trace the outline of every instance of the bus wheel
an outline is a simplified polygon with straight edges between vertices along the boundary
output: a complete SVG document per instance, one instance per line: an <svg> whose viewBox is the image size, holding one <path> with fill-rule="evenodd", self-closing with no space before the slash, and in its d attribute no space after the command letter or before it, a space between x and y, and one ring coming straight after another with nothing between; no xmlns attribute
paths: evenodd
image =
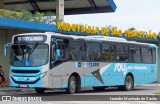
<svg viewBox="0 0 160 104"><path fill-rule="evenodd" d="M132 76L128 75L127 75L125 79L125 85L123 86L119 86L119 88L118 86L119 90L123 90L128 91L132 90L133 86L133 80Z"/></svg>
<svg viewBox="0 0 160 104"><path fill-rule="evenodd" d="M43 94L45 92L45 88L35 88L35 91L39 94Z"/></svg>
<svg viewBox="0 0 160 104"><path fill-rule="evenodd" d="M66 90L66 91L68 94L72 94L76 92L76 87L77 89L76 84L76 78L73 76L72 76L69 78L68 87Z"/></svg>
<svg viewBox="0 0 160 104"><path fill-rule="evenodd" d="M76 86L77 88L76 89L76 93L80 93L81 91L81 83L79 78L76 78L76 84L77 82Z"/></svg>
<svg viewBox="0 0 160 104"><path fill-rule="evenodd" d="M104 91L105 89L105 87L94 87L92 88L96 91Z"/></svg>

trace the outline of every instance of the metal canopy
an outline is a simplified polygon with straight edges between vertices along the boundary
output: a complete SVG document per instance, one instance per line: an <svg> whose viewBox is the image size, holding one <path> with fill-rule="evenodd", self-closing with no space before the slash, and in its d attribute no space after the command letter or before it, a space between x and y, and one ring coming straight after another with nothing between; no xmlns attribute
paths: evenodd
<svg viewBox="0 0 160 104"><path fill-rule="evenodd" d="M64 13L65 15L80 14L98 13L102 13L113 12L116 10L116 6L113 0L64 0ZM36 11L43 12L47 11L51 11L56 12L56 0L4 0L4 8L6 9L13 10L19 6L23 6L27 8L29 10L33 12Z"/></svg>

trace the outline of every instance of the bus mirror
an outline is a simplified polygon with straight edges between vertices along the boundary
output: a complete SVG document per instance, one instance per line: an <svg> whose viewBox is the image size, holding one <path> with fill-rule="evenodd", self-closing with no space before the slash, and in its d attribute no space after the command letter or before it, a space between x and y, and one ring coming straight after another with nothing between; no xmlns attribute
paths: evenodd
<svg viewBox="0 0 160 104"><path fill-rule="evenodd" d="M7 51L5 46L4 49L4 56L6 57L7 56L7 52L5 51Z"/></svg>
<svg viewBox="0 0 160 104"><path fill-rule="evenodd" d="M59 57L60 57L60 49L56 49L56 56Z"/></svg>
<svg viewBox="0 0 160 104"><path fill-rule="evenodd" d="M7 47L11 46L13 44L10 43L8 43L4 45L4 54L5 58L7 55Z"/></svg>

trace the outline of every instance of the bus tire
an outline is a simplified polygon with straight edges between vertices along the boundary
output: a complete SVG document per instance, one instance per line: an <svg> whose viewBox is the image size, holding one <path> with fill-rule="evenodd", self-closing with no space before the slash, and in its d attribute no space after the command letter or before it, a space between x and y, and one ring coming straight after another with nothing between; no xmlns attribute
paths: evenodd
<svg viewBox="0 0 160 104"><path fill-rule="evenodd" d="M35 88L35 91L39 94L43 94L45 92L45 88Z"/></svg>
<svg viewBox="0 0 160 104"><path fill-rule="evenodd" d="M119 88L118 86L119 90L129 91L133 89L133 83L134 85L133 79L131 75L127 75L125 79L125 85L123 86L119 86Z"/></svg>
<svg viewBox="0 0 160 104"><path fill-rule="evenodd" d="M105 87L91 87L96 91L104 91L105 89Z"/></svg>
<svg viewBox="0 0 160 104"><path fill-rule="evenodd" d="M67 93L70 94L74 94L76 91L77 86L76 85L76 80L75 76L72 76L69 78L68 87L66 90Z"/></svg>
<svg viewBox="0 0 160 104"><path fill-rule="evenodd" d="M82 91L81 88L80 82L77 78L76 83L77 81L76 92L76 93L80 93ZM79 83L79 84L78 85L78 83Z"/></svg>

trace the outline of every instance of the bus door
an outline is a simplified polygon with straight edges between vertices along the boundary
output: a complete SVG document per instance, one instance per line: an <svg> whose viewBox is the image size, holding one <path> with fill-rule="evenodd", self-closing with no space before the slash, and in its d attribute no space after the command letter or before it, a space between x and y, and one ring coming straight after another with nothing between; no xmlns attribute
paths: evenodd
<svg viewBox="0 0 160 104"><path fill-rule="evenodd" d="M69 43L69 41L65 39L58 39L54 37L52 38L51 39L51 47L50 47L51 49L50 54L51 52L50 67L51 71L55 66L59 65L66 61L65 58L65 51L67 43ZM52 87L55 88L59 88L62 84L63 83L64 83L62 79L62 77L65 77L64 73L59 73L59 70L54 70L54 73L52 70L51 72L55 74L51 77L50 77L52 81Z"/></svg>
<svg viewBox="0 0 160 104"><path fill-rule="evenodd" d="M63 62L64 60L65 62L65 56L64 58L65 54L64 51L65 53L64 49L65 49L64 39L60 39L52 38L51 41L51 60L50 58L51 64L51 68L55 67L54 66L59 64Z"/></svg>

